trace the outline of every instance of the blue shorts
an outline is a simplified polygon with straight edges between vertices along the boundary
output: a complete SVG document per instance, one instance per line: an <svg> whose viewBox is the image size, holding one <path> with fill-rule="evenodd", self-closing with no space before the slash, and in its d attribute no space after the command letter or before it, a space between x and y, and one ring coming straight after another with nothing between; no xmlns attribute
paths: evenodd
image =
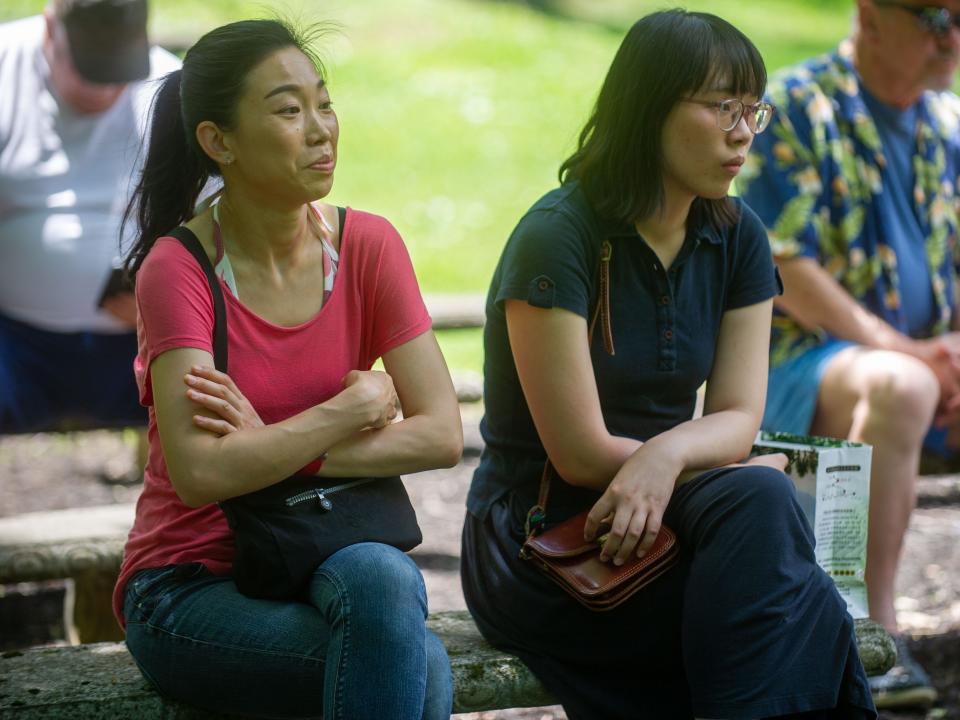
<svg viewBox="0 0 960 720"><path fill-rule="evenodd" d="M777 367L770 369L766 402L762 426L763 430L808 435L814 416L820 383L827 365L838 352L855 344L846 341L830 340L824 344L807 351Z"/></svg>
<svg viewBox="0 0 960 720"><path fill-rule="evenodd" d="M64 333L46 331L0 315L0 433L8 433L137 426L146 425L147 411L141 404L133 372L133 361L137 352L136 333L104 334L86 332Z"/></svg>
<svg viewBox="0 0 960 720"><path fill-rule="evenodd" d="M824 344L814 348L779 366L770 370L765 410L762 425L763 430L808 435L814 417L819 387L825 370L830 361L841 351L856 344L846 341L831 339ZM930 428L924 440L924 448L944 457L950 457L955 454L946 447L947 429Z"/></svg>

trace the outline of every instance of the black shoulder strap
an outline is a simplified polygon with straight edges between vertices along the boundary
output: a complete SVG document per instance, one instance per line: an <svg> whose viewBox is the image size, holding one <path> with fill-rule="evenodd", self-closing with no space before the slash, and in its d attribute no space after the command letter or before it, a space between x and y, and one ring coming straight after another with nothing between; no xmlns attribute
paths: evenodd
<svg viewBox="0 0 960 720"><path fill-rule="evenodd" d="M178 226L169 233L170 236L176 238L194 257L204 272L210 288L214 303L215 321L213 335L213 343L215 367L225 374L228 370L227 333L227 328L224 297L212 265L207 255L195 234L185 226Z"/></svg>
<svg viewBox="0 0 960 720"><path fill-rule="evenodd" d="M338 239L342 242L343 230L345 221L346 213L346 208L338 206L337 208L339 221ZM339 248L339 242L338 245Z"/></svg>

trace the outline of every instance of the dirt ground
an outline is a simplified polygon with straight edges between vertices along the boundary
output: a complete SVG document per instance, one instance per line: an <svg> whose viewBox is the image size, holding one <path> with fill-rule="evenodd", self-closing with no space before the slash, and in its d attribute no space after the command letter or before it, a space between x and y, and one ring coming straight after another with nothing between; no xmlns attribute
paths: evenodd
<svg viewBox="0 0 960 720"><path fill-rule="evenodd" d="M914 513L907 539L897 589L897 605L903 630L909 634L916 658L928 669L941 696L936 706L926 711L885 713L884 720L960 720L960 507L956 492L942 493L945 487L955 491L958 486L956 478L924 479L919 508ZM139 495L139 487L106 484L103 475L121 476L134 464L134 436L130 433L99 431L66 435L48 434L0 437L0 516L43 510L131 502ZM423 570L433 611L465 608L458 577L459 536L466 493L479 446L476 409L467 407L464 412L468 451L464 461L453 471L423 473L406 478L424 533L425 543L413 553ZM457 715L460 720L559 720L566 717L559 706ZM0 613L15 613L12 596L32 588L0 588Z"/></svg>

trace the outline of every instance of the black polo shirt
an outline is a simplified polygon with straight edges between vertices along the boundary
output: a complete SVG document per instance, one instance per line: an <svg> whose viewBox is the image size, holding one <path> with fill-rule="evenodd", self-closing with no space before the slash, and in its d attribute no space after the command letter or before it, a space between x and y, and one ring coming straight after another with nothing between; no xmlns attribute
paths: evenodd
<svg viewBox="0 0 960 720"><path fill-rule="evenodd" d="M610 293L614 356L605 353L599 331L593 341L592 358L605 424L612 434L645 440L691 418L697 390L710 374L723 312L769 299L780 291L779 279L774 268L765 229L754 213L738 199L732 199L741 212L737 224L721 230L708 226L689 228L682 249L670 267L665 269L654 252L632 226L597 217L577 182L568 183L542 197L521 219L505 246L487 295L484 335L485 415L480 425L486 448L471 485L467 508L482 519L491 503L513 487L526 486L535 492L545 455L523 395L509 343L503 301L517 298L543 308L559 307L588 318L595 302L601 241L611 240Z"/></svg>

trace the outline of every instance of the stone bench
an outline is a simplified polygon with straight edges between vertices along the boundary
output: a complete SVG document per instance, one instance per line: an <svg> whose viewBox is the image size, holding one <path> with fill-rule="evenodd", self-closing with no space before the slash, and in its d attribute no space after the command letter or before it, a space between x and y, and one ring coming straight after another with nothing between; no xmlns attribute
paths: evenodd
<svg viewBox="0 0 960 720"><path fill-rule="evenodd" d="M163 698L145 681L123 644L110 642L75 646L53 646L3 653L0 657L0 717L21 720L57 717L151 720L155 718L198 719L216 717ZM534 707L553 704L554 700L519 659L491 648L481 637L467 612L447 612L431 615L427 624L444 642L450 655L454 685L454 713L518 707ZM868 620L856 620L856 628L861 657L868 672L874 674L885 672L894 662L895 650L891 639L881 627Z"/></svg>
<svg viewBox="0 0 960 720"><path fill-rule="evenodd" d="M0 584L68 579L74 579L73 593L66 607L66 624L72 628L79 643L122 639L122 633L111 613L111 595L119 570L124 545L133 522L135 509L131 503L54 511L27 513L0 519Z"/></svg>
<svg viewBox="0 0 960 720"><path fill-rule="evenodd" d="M134 515L134 505L111 505L0 518L0 584L72 577L76 583L75 619L81 642L120 637L121 633L110 612L110 596L119 566L123 545ZM0 717L32 718L61 716L80 717L195 718L210 717L161 698L144 681L122 643L102 642L77 646L58 646L8 652L0 656ZM450 654L455 683L455 711L544 706L554 702L519 659L488 647L465 612L451 612L432 615L428 623L444 641ZM857 620L857 643L868 674L883 673L893 664L895 652L891 639L882 628L867 620Z"/></svg>
<svg viewBox="0 0 960 720"><path fill-rule="evenodd" d="M68 602L66 621L76 630L75 640L83 643L122 639L122 634L113 617L111 609L111 595L119 570L124 545L134 518L135 507L132 503L23 514L0 519L0 585L72 578L75 587L72 608Z"/></svg>
<svg viewBox="0 0 960 720"><path fill-rule="evenodd" d="M485 320L485 296L481 293L465 293L461 294L429 294L424 296L424 300L433 321L432 325L435 330L468 329L483 327Z"/></svg>

